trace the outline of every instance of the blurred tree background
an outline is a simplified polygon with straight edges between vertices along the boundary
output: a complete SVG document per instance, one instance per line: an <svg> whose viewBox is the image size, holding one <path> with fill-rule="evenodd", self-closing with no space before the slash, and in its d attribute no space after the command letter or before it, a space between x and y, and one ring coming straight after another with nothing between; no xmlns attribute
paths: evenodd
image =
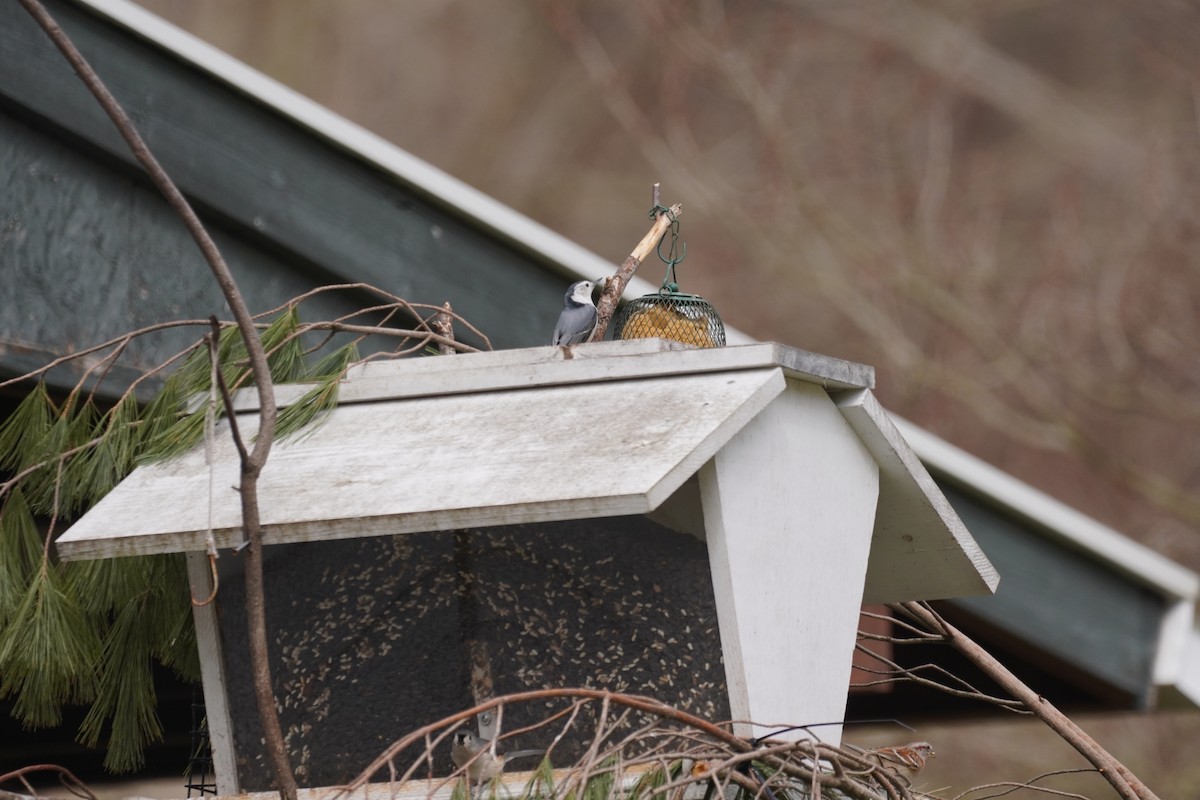
<svg viewBox="0 0 1200 800"><path fill-rule="evenodd" d="M553 229L618 263L645 231L650 183L662 181L665 202L682 202L689 257L679 270L683 290L705 295L731 324L754 336L875 365L881 398L890 409L1193 569L1200 569L1200 375L1195 344L1200 335L1200 5L1192 0L923 0L681 0L623 4L582 0L140 0L148 9ZM1082 720L1165 797L1200 786L1194 751L1200 727L1195 713ZM997 723L958 729L939 745L938 776L952 775L955 760L970 781L1033 776L1025 761L1057 751L1029 726ZM656 261L642 275L658 282Z"/></svg>

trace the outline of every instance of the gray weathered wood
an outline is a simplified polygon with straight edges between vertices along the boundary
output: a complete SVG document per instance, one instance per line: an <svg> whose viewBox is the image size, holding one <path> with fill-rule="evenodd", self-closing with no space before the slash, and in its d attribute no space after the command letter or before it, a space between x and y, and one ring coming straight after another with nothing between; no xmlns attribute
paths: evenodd
<svg viewBox="0 0 1200 800"><path fill-rule="evenodd" d="M865 390L838 394L833 400L880 466L880 493L864 603L898 602L919 596L926 600L993 593L1000 578L945 496L900 434L871 391Z"/></svg>
<svg viewBox="0 0 1200 800"><path fill-rule="evenodd" d="M338 396L341 404L513 389L521 389L636 378L781 367L786 376L818 384L829 390L859 389L873 385L873 370L868 366L807 352L775 343L760 343L703 350L660 339L640 339L577 345L567 349L559 347L527 348L492 352L460 354L452 360L426 357L391 361L372 361L349 369ZM296 402L310 386L304 385L283 385L276 388L276 400L281 407ZM240 412L258 409L257 391L245 388L235 395L234 405Z"/></svg>
<svg viewBox="0 0 1200 800"><path fill-rule="evenodd" d="M697 489L675 495L724 445L788 385L835 399L840 415L836 428L849 427L878 463L880 493L866 593L867 601L926 599L991 592L997 575L869 391L842 389L847 374L870 380L857 366L773 344L695 350L653 340L643 340L370 363L352 371L343 385L339 407L309 431L279 445L263 475L261 492L267 543L305 541L562 519L652 513L670 527L703 536L707 518L699 513ZM57 541L60 554L68 559L203 549L208 522L203 493L208 474L199 448L172 461L138 469ZM239 543L236 458L223 424L214 480L219 492L212 527L222 548ZM243 430L254 430L254 413L239 414ZM287 403L298 388L281 386L279 396ZM794 435L781 420L780 442ZM794 507L786 493L777 500L782 508Z"/></svg>
<svg viewBox="0 0 1200 800"><path fill-rule="evenodd" d="M765 369L474 394L343 406L307 435L278 444L262 476L259 489L266 543L454 529L472 526L644 513L665 499L785 385L780 369ZM207 521L207 472L201 447L174 460L138 469L56 541L60 555L69 559L202 549ZM240 542L236 455L224 424L219 427L215 461L217 494L212 525L221 548ZM245 436L254 431L254 415L238 415ZM616 438L604 418L618 421Z"/></svg>

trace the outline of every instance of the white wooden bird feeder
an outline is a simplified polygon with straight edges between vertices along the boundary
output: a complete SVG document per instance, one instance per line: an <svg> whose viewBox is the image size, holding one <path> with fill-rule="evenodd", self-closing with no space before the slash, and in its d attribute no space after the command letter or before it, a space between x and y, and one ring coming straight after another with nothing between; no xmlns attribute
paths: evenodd
<svg viewBox="0 0 1200 800"><path fill-rule="evenodd" d="M259 482L266 545L640 514L706 542L732 719L770 724L841 720L845 709L859 611L862 604L935 599L992 593L999 577L872 393L872 368L769 343L697 351L651 339L368 363L352 370L342 386L337 409L309 433L276 445ZM57 540L58 551L65 560L205 550L209 475L202 447L173 461L139 468ZM221 549L240 543L236 454L227 433L220 437L215 460L213 527ZM243 434L255 429L254 396L243 392L238 399ZM205 661L206 696L211 710L220 687ZM276 392L283 405L303 389L280 386ZM206 596L207 586L193 585L194 596Z"/></svg>

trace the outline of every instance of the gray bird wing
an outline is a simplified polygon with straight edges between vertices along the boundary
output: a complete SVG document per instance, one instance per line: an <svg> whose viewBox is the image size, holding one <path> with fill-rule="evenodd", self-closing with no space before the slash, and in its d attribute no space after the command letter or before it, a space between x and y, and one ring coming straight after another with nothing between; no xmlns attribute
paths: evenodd
<svg viewBox="0 0 1200 800"><path fill-rule="evenodd" d="M528 749L509 752L504 754L506 760L511 760L529 757L539 755L544 755L546 751L543 749Z"/></svg>
<svg viewBox="0 0 1200 800"><path fill-rule="evenodd" d="M596 319L596 310L594 306L581 304L577 306L564 308L555 327L552 345L566 345L578 343L586 339L594 327Z"/></svg>

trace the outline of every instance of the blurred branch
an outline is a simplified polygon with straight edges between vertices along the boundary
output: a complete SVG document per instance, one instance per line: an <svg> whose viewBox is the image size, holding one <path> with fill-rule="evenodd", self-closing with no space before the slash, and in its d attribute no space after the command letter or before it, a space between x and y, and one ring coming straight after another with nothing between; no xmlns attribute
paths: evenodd
<svg viewBox="0 0 1200 800"><path fill-rule="evenodd" d="M1187 343L1200 336L1191 308L1196 302L1189 232L1200 196L1180 176L1195 171L1194 149L1170 128L1155 128L1136 145L1032 68L1002 53L970 28L994 19L978 9L957 21L911 2L880 4L796 0L786 6L740 15L718 3L696 12L646 7L632 12L619 47L605 44L574 3L553 4L546 13L633 146L686 194L704 223L719 225L741 261L738 286L777 286L785 291L729 290L755 324L781 337L825 332L825 340L854 348L894 376L887 403L917 420L947 399L957 406L951 420L969 418L989 441L1014 440L1033 450L1068 456L1096 481L1110 482L1152 509L1192 527L1200 521L1194 474L1183 455L1161 456L1166 426L1200 424L1194 398L1199 388ZM1051 146L1057 158L1036 157L1017 134L977 144L978 132L960 134L966 97L983 99ZM702 141L718 119L735 119L738 131L706 149ZM1117 188L1100 192L1082 173L1120 179ZM638 58L661 65L658 95ZM914 65L908 70L880 57L881 48L899 52ZM1112 513L1145 512L1117 498ZM730 156L720 151L735 137L744 144ZM849 41L829 41L829 30L849 35Z"/></svg>
<svg viewBox="0 0 1200 800"><path fill-rule="evenodd" d="M1043 697L1035 692L989 653L931 609L927 604L908 602L889 606L894 610L918 622L928 630L942 634L949 645L958 651L1007 692L1022 703L1097 768L1101 774L1124 800L1158 800L1157 796L1152 792L1118 760L1109 753L1076 724Z"/></svg>
<svg viewBox="0 0 1200 800"><path fill-rule="evenodd" d="M38 796L29 784L27 776L33 773L42 772L51 772L57 775L64 788L74 796L88 800L97 800L96 796L89 787L69 770L64 767L53 764L38 764L28 766L0 775L0 785L13 780L20 780L30 792L30 796ZM0 792L0 797L9 796L15 798L23 798L24 796L8 792Z"/></svg>
<svg viewBox="0 0 1200 800"><path fill-rule="evenodd" d="M1068 774L1092 773L1097 771L1092 769L1051 770L1022 782L1002 782L985 784L971 788L954 796L951 800L990 800L994 798L1003 797L1022 789L1055 796L1073 798L1080 800L1090 800L1085 796L1072 792L1059 790L1037 785L1037 782L1049 777ZM996 789L1001 790L990 793L972 797L980 792Z"/></svg>
<svg viewBox="0 0 1200 800"><path fill-rule="evenodd" d="M1136 177L1144 158L1134 143L1112 131L1107 123L1088 112L1030 68L999 51L962 26L927 8L905 0L892 0L887 3L863 2L829 2L825 0L793 0L794 5L837 27L874 40L885 42L911 57L917 63L1021 121L1066 158L1095 173L1124 182Z"/></svg>

